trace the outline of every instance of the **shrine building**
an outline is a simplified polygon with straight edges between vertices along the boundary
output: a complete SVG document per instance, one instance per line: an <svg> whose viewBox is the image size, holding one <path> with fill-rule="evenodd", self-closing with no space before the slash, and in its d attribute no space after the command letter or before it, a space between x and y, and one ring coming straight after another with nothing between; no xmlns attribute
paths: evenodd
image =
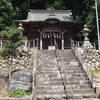
<svg viewBox="0 0 100 100"><path fill-rule="evenodd" d="M70 39L72 39L78 35L82 30L84 25L87 22L83 21L78 21L74 20L74 19L70 10L30 10L28 13L27 19L25 20L14 20L14 21L18 28L19 23L22 23L23 27L25 31L24 30L23 35L27 37L29 41L30 40L34 39L39 38L39 48L42 49L48 49L48 46L54 46L54 38L57 42L59 50L60 49L64 49L69 48L71 47L71 43Z"/></svg>

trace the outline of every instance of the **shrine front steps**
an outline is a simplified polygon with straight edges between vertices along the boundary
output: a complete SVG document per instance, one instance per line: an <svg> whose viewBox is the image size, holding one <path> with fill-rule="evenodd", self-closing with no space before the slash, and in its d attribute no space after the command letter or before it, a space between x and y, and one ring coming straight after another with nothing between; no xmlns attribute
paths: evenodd
<svg viewBox="0 0 100 100"><path fill-rule="evenodd" d="M65 77L64 70L60 69L59 65L56 58L55 51L43 50L39 50L38 53L38 64L36 78L36 95L38 100L65 100L69 98L72 98L72 95L69 88L68 82L64 83ZM74 56L71 50L72 49L67 49L69 50L59 50L60 53L64 64L63 68L64 67L67 73L68 79L69 77L70 84L73 90L74 99L75 98L79 98L90 97L94 97L96 96L94 91L95 90L91 88L92 86L86 75L84 71L81 67L78 61ZM66 87L66 91L65 89Z"/></svg>

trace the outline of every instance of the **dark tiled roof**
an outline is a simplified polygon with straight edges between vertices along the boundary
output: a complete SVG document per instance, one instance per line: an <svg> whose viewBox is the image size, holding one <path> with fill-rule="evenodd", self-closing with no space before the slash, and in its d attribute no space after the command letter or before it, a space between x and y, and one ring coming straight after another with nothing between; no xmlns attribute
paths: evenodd
<svg viewBox="0 0 100 100"><path fill-rule="evenodd" d="M70 10L31 10L28 12L28 16L26 20L14 20L17 21L25 22L36 21L44 21L48 19L54 19L55 18L59 20L60 21L67 21L65 22L69 21L67 22L75 21Z"/></svg>

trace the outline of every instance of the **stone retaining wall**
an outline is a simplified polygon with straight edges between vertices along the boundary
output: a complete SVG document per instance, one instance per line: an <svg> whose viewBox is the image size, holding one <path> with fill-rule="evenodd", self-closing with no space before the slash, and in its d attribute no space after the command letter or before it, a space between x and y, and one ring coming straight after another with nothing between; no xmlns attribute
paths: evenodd
<svg viewBox="0 0 100 100"><path fill-rule="evenodd" d="M19 55L15 58L14 57L13 62L12 73L13 71L24 70L31 70L32 69L31 62L31 56L33 52L33 49L28 49L26 50L25 48L24 50L20 50L20 51ZM8 76L9 72L10 64L10 57L9 59L5 59L1 57L0 58L0 74L3 75Z"/></svg>
<svg viewBox="0 0 100 100"><path fill-rule="evenodd" d="M94 69L95 67L96 69L100 69L100 51L98 50L90 50L92 49L89 50L84 53L83 52L83 57L86 63L90 66L92 66L90 67Z"/></svg>
<svg viewBox="0 0 100 100"><path fill-rule="evenodd" d="M89 66L93 69L96 69L94 68L99 69L100 69L100 50L96 50L90 49L83 50L82 48L78 48L78 50L81 54L85 61L88 65Z"/></svg>
<svg viewBox="0 0 100 100"><path fill-rule="evenodd" d="M0 100L34 100L30 97L26 98L28 97L24 98L14 98L6 97L7 98L2 97L4 98L0 97Z"/></svg>

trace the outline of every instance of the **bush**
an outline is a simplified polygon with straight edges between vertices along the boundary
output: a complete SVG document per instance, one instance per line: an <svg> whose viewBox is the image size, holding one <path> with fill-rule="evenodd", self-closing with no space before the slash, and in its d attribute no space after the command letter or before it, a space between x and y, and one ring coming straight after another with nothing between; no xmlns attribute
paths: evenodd
<svg viewBox="0 0 100 100"><path fill-rule="evenodd" d="M8 96L11 97L17 97L18 98L26 96L26 94L25 90L13 89L15 90L12 90L8 91Z"/></svg>

